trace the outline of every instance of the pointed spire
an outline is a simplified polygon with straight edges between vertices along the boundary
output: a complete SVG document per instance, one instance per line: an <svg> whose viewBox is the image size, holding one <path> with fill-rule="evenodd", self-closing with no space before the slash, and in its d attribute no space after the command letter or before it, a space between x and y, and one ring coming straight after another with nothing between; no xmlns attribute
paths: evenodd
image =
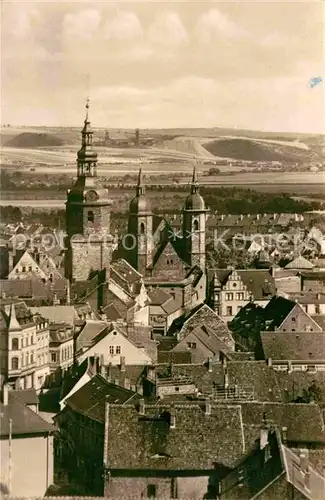
<svg viewBox="0 0 325 500"><path fill-rule="evenodd" d="M89 113L89 97L87 97L85 106L86 110L86 114L83 128L81 132L82 138L82 143L81 148L78 152L78 157L77 161L78 167L78 177L81 176L95 177L96 173L97 153L93 149L92 145L93 141L93 132L90 126Z"/></svg>
<svg viewBox="0 0 325 500"><path fill-rule="evenodd" d="M21 327L16 317L16 313L14 304L12 303L11 305L10 312L8 328L8 331L14 331L21 330Z"/></svg>
<svg viewBox="0 0 325 500"><path fill-rule="evenodd" d="M191 190L191 194L198 192L199 188L199 186L197 176L196 165L194 165L193 170L192 179Z"/></svg>
<svg viewBox="0 0 325 500"><path fill-rule="evenodd" d="M143 184L142 169L142 168L139 169L138 178L137 187L136 191L136 195L139 196L145 194L145 188Z"/></svg>
<svg viewBox="0 0 325 500"><path fill-rule="evenodd" d="M86 104L85 106L86 110L86 114L85 123L88 122L88 116L89 104L90 100L88 96L86 99Z"/></svg>

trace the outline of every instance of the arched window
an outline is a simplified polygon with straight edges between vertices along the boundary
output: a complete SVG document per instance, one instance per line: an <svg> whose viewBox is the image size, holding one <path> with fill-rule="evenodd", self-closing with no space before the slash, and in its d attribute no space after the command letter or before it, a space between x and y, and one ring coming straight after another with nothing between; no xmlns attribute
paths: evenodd
<svg viewBox="0 0 325 500"><path fill-rule="evenodd" d="M140 228L140 234L144 234L145 232L145 224L142 222L141 221Z"/></svg>
<svg viewBox="0 0 325 500"><path fill-rule="evenodd" d="M19 361L18 357L13 357L11 361L11 369L14 370L18 370L19 368Z"/></svg>
<svg viewBox="0 0 325 500"><path fill-rule="evenodd" d="M199 224L198 220L195 219L193 222L193 227L194 231L198 231L199 229Z"/></svg>
<svg viewBox="0 0 325 500"><path fill-rule="evenodd" d="M88 216L88 222L92 222L93 224L94 220L94 212L92 211L88 211L87 218Z"/></svg>
<svg viewBox="0 0 325 500"><path fill-rule="evenodd" d="M17 338L13 338L12 341L12 350L19 350L19 339Z"/></svg>

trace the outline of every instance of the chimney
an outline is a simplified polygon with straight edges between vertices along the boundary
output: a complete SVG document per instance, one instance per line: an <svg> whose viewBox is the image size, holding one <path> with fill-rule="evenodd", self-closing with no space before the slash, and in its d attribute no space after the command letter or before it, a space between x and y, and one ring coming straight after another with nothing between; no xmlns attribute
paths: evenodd
<svg viewBox="0 0 325 500"><path fill-rule="evenodd" d="M104 378L106 378L107 375L106 368L103 363L102 365L101 363L100 368L100 375Z"/></svg>
<svg viewBox="0 0 325 500"><path fill-rule="evenodd" d="M223 221L225 217L226 216L222 214L221 217L221 221Z"/></svg>
<svg viewBox="0 0 325 500"><path fill-rule="evenodd" d="M271 367L272 365L272 358L267 358L267 366Z"/></svg>
<svg viewBox="0 0 325 500"><path fill-rule="evenodd" d="M141 415L145 415L145 404L144 399L140 399L139 404L139 414Z"/></svg>
<svg viewBox="0 0 325 500"><path fill-rule="evenodd" d="M130 390L131 384L130 385L130 381L129 379L125 377L124 380L124 388Z"/></svg>
<svg viewBox="0 0 325 500"><path fill-rule="evenodd" d="M110 381L112 380L112 365L113 364L109 363L107 369L107 380Z"/></svg>
<svg viewBox="0 0 325 500"><path fill-rule="evenodd" d="M300 468L302 472L307 473L305 472L309 470L308 449L300 449L299 452Z"/></svg>
<svg viewBox="0 0 325 500"><path fill-rule="evenodd" d="M227 389L229 385L229 377L228 372L226 369L224 372L224 388Z"/></svg>
<svg viewBox="0 0 325 500"><path fill-rule="evenodd" d="M276 219L277 214L275 212L273 215L273 220L277 220Z"/></svg>
<svg viewBox="0 0 325 500"><path fill-rule="evenodd" d="M269 431L268 433L268 428L267 428L263 426L260 430L260 449L262 450L267 446L268 442L268 437Z"/></svg>
<svg viewBox="0 0 325 500"><path fill-rule="evenodd" d="M120 368L121 372L125 372L125 358L126 357L122 356L120 358Z"/></svg>
<svg viewBox="0 0 325 500"><path fill-rule="evenodd" d="M212 363L212 359L210 356L208 359L208 372L212 373L211 372L213 371Z"/></svg>
<svg viewBox="0 0 325 500"><path fill-rule="evenodd" d="M3 388L3 404L4 406L8 406L9 392L9 388L7 383L4 383Z"/></svg>
<svg viewBox="0 0 325 500"><path fill-rule="evenodd" d="M100 356L100 367L101 369L104 365L104 356L102 353Z"/></svg>
<svg viewBox="0 0 325 500"><path fill-rule="evenodd" d="M285 446L287 443L287 427L283 427L281 428L282 432L282 442Z"/></svg>
<svg viewBox="0 0 325 500"><path fill-rule="evenodd" d="M170 428L176 428L176 420L175 411L173 407L172 406L170 413Z"/></svg>
<svg viewBox="0 0 325 500"><path fill-rule="evenodd" d="M70 305L71 301L71 285L69 279L67 279L66 282L67 283L66 290L66 304L69 305Z"/></svg>
<svg viewBox="0 0 325 500"><path fill-rule="evenodd" d="M211 403L210 399L206 398L205 403L205 415L211 415Z"/></svg>

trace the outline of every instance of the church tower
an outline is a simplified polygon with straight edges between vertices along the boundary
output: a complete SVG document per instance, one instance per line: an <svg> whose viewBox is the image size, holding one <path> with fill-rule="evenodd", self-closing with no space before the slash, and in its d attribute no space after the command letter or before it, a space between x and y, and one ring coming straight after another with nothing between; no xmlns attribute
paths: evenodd
<svg viewBox="0 0 325 500"><path fill-rule="evenodd" d="M183 236L185 257L190 266L199 265L201 269L205 269L206 261L205 237L206 231L206 215L207 211L203 197L199 194L199 185L197 179L196 169L194 165L191 189L191 193L187 196L183 210Z"/></svg>
<svg viewBox="0 0 325 500"><path fill-rule="evenodd" d="M110 211L111 202L108 198L108 190L97 186L97 154L93 149L93 134L88 116L89 100L87 100L84 126L81 132L82 138L81 148L77 155L77 179L72 189L68 190L66 206L66 228L67 232L66 249L66 277L71 281L79 281L88 280L90 275L94 272L104 270L109 271L111 256Z"/></svg>
<svg viewBox="0 0 325 500"><path fill-rule="evenodd" d="M125 241L124 245L128 258L129 263L142 274L145 274L145 269L152 264L153 248L153 218L150 204L145 194L145 186L143 185L142 174L142 169L139 170L138 181L136 191L136 195L130 203L129 209L128 230L128 236Z"/></svg>

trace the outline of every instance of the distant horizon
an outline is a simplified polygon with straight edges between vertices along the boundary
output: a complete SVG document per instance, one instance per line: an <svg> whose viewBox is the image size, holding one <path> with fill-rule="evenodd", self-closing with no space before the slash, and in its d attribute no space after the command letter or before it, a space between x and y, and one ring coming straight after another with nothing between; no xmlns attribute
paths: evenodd
<svg viewBox="0 0 325 500"><path fill-rule="evenodd" d="M94 127L120 129L161 129L212 128L219 122L223 128L257 131L265 133L323 134L325 130L325 116L323 112L325 97L323 36L325 3L313 0L303 1L207 1L184 0L177 2L126 0L108 2L98 1L6 0L2 5L2 43L1 122L23 126L48 127L79 127L83 122L86 96L91 100L90 118ZM309 82L319 79L314 85Z"/></svg>
<svg viewBox="0 0 325 500"><path fill-rule="evenodd" d="M158 131L162 130L166 131L181 130L222 130L237 131L268 134L303 135L325 135L325 132L309 131L304 132L296 131L273 130L255 129L237 127L225 126L198 127L192 126L155 127L145 127L141 128L136 126L132 127L114 127L96 126L91 121L91 128L95 131L107 130L134 131L138 128L141 134L141 131ZM28 124L24 125L10 124L6 123L0 126L0 130L21 129L27 128L40 129L63 129L82 130L83 122L78 125L38 125Z"/></svg>

